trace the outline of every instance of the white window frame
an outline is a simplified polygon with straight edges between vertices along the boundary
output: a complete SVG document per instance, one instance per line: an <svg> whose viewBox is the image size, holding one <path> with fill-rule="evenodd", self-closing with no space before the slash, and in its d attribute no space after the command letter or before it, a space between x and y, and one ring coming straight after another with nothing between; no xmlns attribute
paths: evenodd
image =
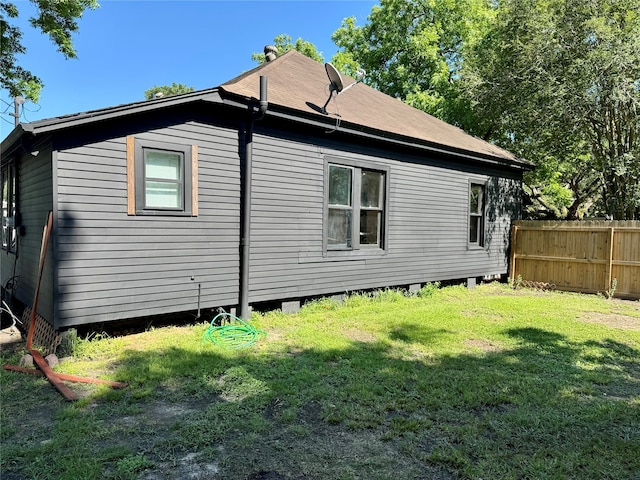
<svg viewBox="0 0 640 480"><path fill-rule="evenodd" d="M0 191L1 213L1 227L2 249L13 254L17 251L17 226L16 218L18 215L18 191L17 164L13 159L2 166L0 170Z"/></svg>
<svg viewBox="0 0 640 480"><path fill-rule="evenodd" d="M386 251L388 247L388 210L390 174L390 169L386 166L356 160L331 157L326 157L325 162L325 187L323 248L325 252L375 252ZM332 166L351 170L351 205L329 205L330 170ZM342 209L351 211L351 244L334 245L329 243L329 216L332 209ZM363 171L381 174L380 194L382 198L379 207L362 207L361 202L361 179ZM360 231L361 221L361 214L365 211L377 211L379 220L377 236L378 240L376 244L361 243L361 238L365 233Z"/></svg>
<svg viewBox="0 0 640 480"><path fill-rule="evenodd" d="M469 181L468 200L468 219L467 238L469 247L474 248L484 248L485 244L486 213L487 203L487 187L486 182ZM475 189L480 189L481 197L478 201L478 207L475 212L472 209L472 200ZM476 238L472 240L472 228L475 223L476 225Z"/></svg>

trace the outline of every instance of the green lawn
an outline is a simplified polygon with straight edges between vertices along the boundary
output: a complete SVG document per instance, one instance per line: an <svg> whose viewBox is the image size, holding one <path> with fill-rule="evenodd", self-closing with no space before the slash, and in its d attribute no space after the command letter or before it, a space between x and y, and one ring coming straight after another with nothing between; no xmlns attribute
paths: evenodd
<svg viewBox="0 0 640 480"><path fill-rule="evenodd" d="M70 405L43 379L13 372L1 371L1 479L158 479L163 478L290 479L640 479L640 302L609 300L597 296L510 289L507 285L489 284L470 290L460 287L437 289L428 284L419 295L408 297L396 291L350 296L343 305L324 300L306 305L298 315L284 315L278 312L254 316L251 323L267 333L250 348L224 349L202 339L209 324L160 328L129 336L78 341L73 356L55 368L60 372L131 382L125 390L70 384L84 399ZM20 354L4 355L3 362L17 363Z"/></svg>

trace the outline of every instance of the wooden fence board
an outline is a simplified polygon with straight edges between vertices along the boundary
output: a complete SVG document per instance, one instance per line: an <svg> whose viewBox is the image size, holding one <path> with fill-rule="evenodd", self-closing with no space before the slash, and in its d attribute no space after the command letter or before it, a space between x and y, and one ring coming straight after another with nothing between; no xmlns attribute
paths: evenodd
<svg viewBox="0 0 640 480"><path fill-rule="evenodd" d="M561 290L575 291L591 293L611 292L615 283L615 296L627 298L640 298L640 221L591 221L583 222L561 221L515 221L512 227L510 272L512 278L526 281L546 284Z"/></svg>

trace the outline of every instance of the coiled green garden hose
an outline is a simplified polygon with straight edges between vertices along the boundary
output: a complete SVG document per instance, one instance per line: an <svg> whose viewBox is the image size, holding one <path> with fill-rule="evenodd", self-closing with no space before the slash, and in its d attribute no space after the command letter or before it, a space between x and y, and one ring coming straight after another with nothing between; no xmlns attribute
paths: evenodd
<svg viewBox="0 0 640 480"><path fill-rule="evenodd" d="M260 335L266 335L266 332L255 328L234 315L224 312L216 315L203 335L203 342L209 341L221 347L236 348L241 348L253 345L258 339ZM226 317L234 320L238 323L225 325L217 325L217 319Z"/></svg>

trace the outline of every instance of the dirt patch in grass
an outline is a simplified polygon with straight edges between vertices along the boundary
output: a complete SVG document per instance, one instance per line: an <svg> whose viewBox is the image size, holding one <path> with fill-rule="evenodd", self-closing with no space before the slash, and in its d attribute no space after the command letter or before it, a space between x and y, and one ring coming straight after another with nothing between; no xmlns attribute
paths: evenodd
<svg viewBox="0 0 640 480"><path fill-rule="evenodd" d="M640 318L621 314L607 314L592 312L579 318L580 321L588 323L592 323L604 325L611 328L616 328L628 330L640 331Z"/></svg>
<svg viewBox="0 0 640 480"><path fill-rule="evenodd" d="M377 338L374 334L361 330L355 328L345 329L344 333L345 337L353 341L368 343L376 342Z"/></svg>
<svg viewBox="0 0 640 480"><path fill-rule="evenodd" d="M153 469L146 471L140 476L140 480L162 480L172 478L199 480L215 478L219 475L220 469L217 463L203 461L199 453L189 452L178 456L178 457L166 462L157 462Z"/></svg>
<svg viewBox="0 0 640 480"><path fill-rule="evenodd" d="M497 352L502 350L502 346L496 343L487 341L483 339L469 339L464 342L465 347L471 350L479 350L483 352Z"/></svg>

